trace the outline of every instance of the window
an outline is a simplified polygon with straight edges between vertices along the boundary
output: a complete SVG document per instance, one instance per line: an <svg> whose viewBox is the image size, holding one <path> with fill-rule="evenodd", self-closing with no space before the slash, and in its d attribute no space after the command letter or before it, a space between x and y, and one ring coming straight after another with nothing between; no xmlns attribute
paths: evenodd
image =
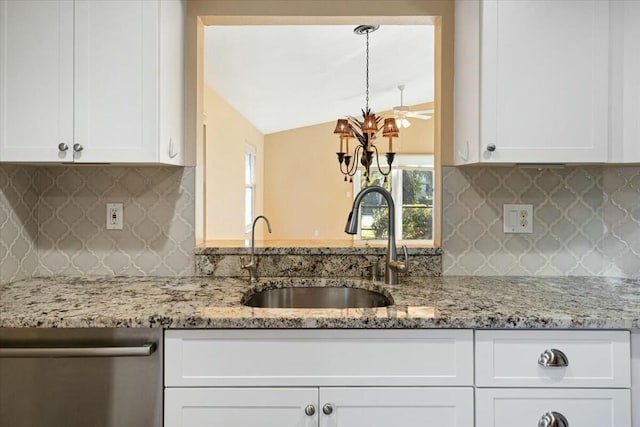
<svg viewBox="0 0 640 427"><path fill-rule="evenodd" d="M250 233L254 216L255 182L255 149L251 146L246 146L244 157L245 179L244 209L245 227L245 232Z"/></svg>
<svg viewBox="0 0 640 427"><path fill-rule="evenodd" d="M365 187L373 185L379 185L391 192L395 205L395 230L397 238L401 240L433 240L433 199L434 179L433 156L417 155L401 155L396 158L397 164L384 183L384 176L372 168L370 183L363 182L359 173L354 181L354 193ZM386 202L380 194L370 193L362 202L360 212L360 230L357 238L364 240L382 240L387 238L388 222L389 213Z"/></svg>

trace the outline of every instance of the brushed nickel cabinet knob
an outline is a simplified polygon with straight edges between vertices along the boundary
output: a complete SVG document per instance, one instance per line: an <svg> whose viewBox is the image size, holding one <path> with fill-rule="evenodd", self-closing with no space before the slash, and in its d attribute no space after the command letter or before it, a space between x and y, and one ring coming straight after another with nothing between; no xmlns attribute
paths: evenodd
<svg viewBox="0 0 640 427"><path fill-rule="evenodd" d="M312 416L316 413L315 406L311 404L305 407L305 414L308 416Z"/></svg>
<svg viewBox="0 0 640 427"><path fill-rule="evenodd" d="M490 152L494 152L496 149L496 145L494 144L489 144L488 146L487 144L486 150Z"/></svg>
<svg viewBox="0 0 640 427"><path fill-rule="evenodd" d="M77 143L73 145L73 148L74 152L79 152L83 151L83 146L81 144Z"/></svg>
<svg viewBox="0 0 640 427"><path fill-rule="evenodd" d="M325 415L329 415L332 414L333 410L333 406L330 404L328 403L323 406L322 410Z"/></svg>
<svg viewBox="0 0 640 427"><path fill-rule="evenodd" d="M565 353L557 349L548 349L541 353L538 359L538 364L544 367L567 367L569 363L568 358Z"/></svg>
<svg viewBox="0 0 640 427"><path fill-rule="evenodd" d="M541 419L539 420L538 427L569 427L569 424L566 418L560 412L551 411L542 415Z"/></svg>
<svg viewBox="0 0 640 427"><path fill-rule="evenodd" d="M58 147L59 151L64 152L66 152L68 149L69 148L67 144L62 142L58 144Z"/></svg>

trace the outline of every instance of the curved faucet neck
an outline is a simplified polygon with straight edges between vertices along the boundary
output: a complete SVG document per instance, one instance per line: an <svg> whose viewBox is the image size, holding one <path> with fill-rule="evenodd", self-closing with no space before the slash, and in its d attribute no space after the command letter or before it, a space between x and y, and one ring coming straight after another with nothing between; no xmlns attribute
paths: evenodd
<svg viewBox="0 0 640 427"><path fill-rule="evenodd" d="M267 224L268 232L271 233L271 228L270 223L267 217L260 215L255 218L252 225L251 251L251 256L250 263L253 264L254 260L255 235L255 231L256 225L259 219L263 219L266 223Z"/></svg>
<svg viewBox="0 0 640 427"><path fill-rule="evenodd" d="M354 201L352 212L352 214L358 215L360 205L365 196L374 192L382 195L384 198L387 204L389 212L388 217L388 242L386 254L386 261L389 266L389 262L397 258L397 254L395 234L395 205L391 194L381 186L369 186L359 192ZM353 219L357 222L357 217Z"/></svg>

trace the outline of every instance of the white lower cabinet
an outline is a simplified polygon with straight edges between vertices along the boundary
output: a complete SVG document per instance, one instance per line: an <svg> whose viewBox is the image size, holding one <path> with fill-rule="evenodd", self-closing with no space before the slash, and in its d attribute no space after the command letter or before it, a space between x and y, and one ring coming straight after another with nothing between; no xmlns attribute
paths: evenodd
<svg viewBox="0 0 640 427"><path fill-rule="evenodd" d="M455 388L383 388L320 388L320 427L387 427L391 426L416 427L438 426L443 427L473 427L473 387Z"/></svg>
<svg viewBox="0 0 640 427"><path fill-rule="evenodd" d="M476 393L476 427L549 426L566 427L570 426L591 427L627 427L631 426L630 407L630 390L624 389L478 389ZM556 423L551 422L555 419Z"/></svg>
<svg viewBox="0 0 640 427"><path fill-rule="evenodd" d="M209 427L213 426L236 427L248 427L252 426L271 427L318 427L318 390L314 388L166 388L165 392L164 427ZM307 415L304 410L310 405L314 407L313 415Z"/></svg>
<svg viewBox="0 0 640 427"><path fill-rule="evenodd" d="M213 426L236 427L387 427L395 425L406 427L473 427L473 330L283 330L190 330L165 332L165 427L208 427Z"/></svg>
<svg viewBox="0 0 640 427"><path fill-rule="evenodd" d="M388 387L347 388L167 388L165 392L165 427L208 427L212 426L239 427L259 426L264 427L387 427L395 425L406 427L423 427L436 425L442 427L473 427L473 391L472 387L460 388L439 388L417 387L406 388Z"/></svg>
<svg viewBox="0 0 640 427"><path fill-rule="evenodd" d="M165 427L272 427L428 427L502 427L525 426L554 427L631 427L632 403L631 360L630 331L474 330L280 330L190 330L165 332Z"/></svg>

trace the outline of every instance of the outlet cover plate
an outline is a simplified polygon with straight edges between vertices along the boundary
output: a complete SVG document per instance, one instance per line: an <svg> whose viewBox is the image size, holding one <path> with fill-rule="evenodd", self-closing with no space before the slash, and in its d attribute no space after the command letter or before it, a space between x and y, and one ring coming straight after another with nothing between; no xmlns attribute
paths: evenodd
<svg viewBox="0 0 640 427"><path fill-rule="evenodd" d="M106 218L106 230L123 230L123 203L107 203Z"/></svg>
<svg viewBox="0 0 640 427"><path fill-rule="evenodd" d="M533 205L529 204L505 204L503 207L503 215L504 233L533 233Z"/></svg>

